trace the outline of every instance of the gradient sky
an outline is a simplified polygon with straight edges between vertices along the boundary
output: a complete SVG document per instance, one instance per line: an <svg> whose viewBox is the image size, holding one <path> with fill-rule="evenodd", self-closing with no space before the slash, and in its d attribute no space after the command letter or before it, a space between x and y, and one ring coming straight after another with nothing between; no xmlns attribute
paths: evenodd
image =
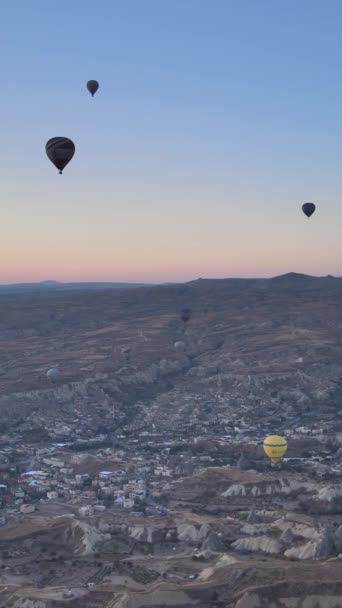
<svg viewBox="0 0 342 608"><path fill-rule="evenodd" d="M1 204L0 283L42 280L176 281L201 277L270 276L290 271L342 275L342 4L341 0L60 0L13 0L1 4L0 41L1 104L0 189ZM45 155L45 141L54 136L69 136L76 144L76 155L61 177ZM317 203L317 212L309 221L302 214L300 205L308 200ZM87 79L98 79L101 88L93 99L85 88Z"/></svg>

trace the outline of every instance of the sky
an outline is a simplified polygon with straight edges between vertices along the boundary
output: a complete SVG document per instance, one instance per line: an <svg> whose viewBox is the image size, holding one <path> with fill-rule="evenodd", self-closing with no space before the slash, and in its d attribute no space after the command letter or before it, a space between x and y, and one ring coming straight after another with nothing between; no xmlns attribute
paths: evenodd
<svg viewBox="0 0 342 608"><path fill-rule="evenodd" d="M0 42L1 103L0 190L0 283L53 279L63 281L184 281L202 277L256 277L273 276L291 271L342 276L342 39L341 35L342 3L338 0L146 0L61 0L57 2L12 0L1 5ZM75 142L76 154L61 176L45 155L45 142L53 136L67 136ZM301 213L301 204L312 200L318 207L310 221ZM97 78L101 86L93 99L87 91L86 81Z"/></svg>

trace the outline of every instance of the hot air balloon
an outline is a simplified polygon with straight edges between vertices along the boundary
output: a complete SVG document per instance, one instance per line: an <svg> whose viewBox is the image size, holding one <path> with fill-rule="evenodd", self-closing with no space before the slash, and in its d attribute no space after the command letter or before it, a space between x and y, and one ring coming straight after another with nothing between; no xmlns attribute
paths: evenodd
<svg viewBox="0 0 342 608"><path fill-rule="evenodd" d="M266 454L271 460L272 464L276 464L280 462L281 458L283 457L287 450L287 442L285 438L280 436L274 435L266 437L263 443L263 447Z"/></svg>
<svg viewBox="0 0 342 608"><path fill-rule="evenodd" d="M307 202L302 205L302 210L305 215L309 218L310 218L313 213L314 213L316 208L315 204L311 203L312 202Z"/></svg>
<svg viewBox="0 0 342 608"><path fill-rule="evenodd" d="M58 368L52 368L48 370L46 374L47 378L54 384L57 384L61 379L61 374Z"/></svg>
<svg viewBox="0 0 342 608"><path fill-rule="evenodd" d="M94 95L97 91L99 87L99 83L95 80L89 80L86 85L89 92L90 92L93 98Z"/></svg>
<svg viewBox="0 0 342 608"><path fill-rule="evenodd" d="M73 157L75 152L75 146L72 140L65 137L54 137L47 142L46 147L46 153L49 159L55 166L59 171L61 175L64 169Z"/></svg>
<svg viewBox="0 0 342 608"><path fill-rule="evenodd" d="M185 323L187 323L190 319L192 315L192 310L189 308L183 308L180 312L181 320Z"/></svg>
<svg viewBox="0 0 342 608"><path fill-rule="evenodd" d="M175 341L174 347L177 352L184 352L186 348L186 346L184 342L182 341L177 341L176 343Z"/></svg>

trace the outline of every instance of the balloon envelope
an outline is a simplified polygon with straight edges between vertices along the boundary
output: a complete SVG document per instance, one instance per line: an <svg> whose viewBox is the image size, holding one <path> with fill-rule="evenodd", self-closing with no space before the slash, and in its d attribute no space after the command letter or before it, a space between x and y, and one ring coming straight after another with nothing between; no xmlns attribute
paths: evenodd
<svg viewBox="0 0 342 608"><path fill-rule="evenodd" d="M47 377L51 382L55 384L59 382L61 378L61 374L58 368L52 368L47 371Z"/></svg>
<svg viewBox="0 0 342 608"><path fill-rule="evenodd" d="M285 454L287 450L287 442L285 438L277 435L273 435L265 438L263 445L264 450L266 454L271 460L272 464L277 464Z"/></svg>
<svg viewBox="0 0 342 608"><path fill-rule="evenodd" d="M99 83L95 80L89 80L87 83L87 88L89 92L90 92L93 97L95 93L96 93L99 87Z"/></svg>
<svg viewBox="0 0 342 608"><path fill-rule="evenodd" d="M186 346L184 342L182 341L177 341L176 343L175 341L174 347L177 352L184 352L186 348Z"/></svg>
<svg viewBox="0 0 342 608"><path fill-rule="evenodd" d="M60 174L62 174L63 170L67 165L73 157L75 153L75 146L73 142L69 139L65 137L54 137L47 142L46 147L46 153L49 159L59 171Z"/></svg>
<svg viewBox="0 0 342 608"><path fill-rule="evenodd" d="M313 213L314 213L316 208L314 203L309 202L302 204L302 210L305 215L309 218L310 218Z"/></svg>
<svg viewBox="0 0 342 608"><path fill-rule="evenodd" d="M180 315L183 322L185 323L189 321L192 315L192 310L189 308L184 308L180 311Z"/></svg>

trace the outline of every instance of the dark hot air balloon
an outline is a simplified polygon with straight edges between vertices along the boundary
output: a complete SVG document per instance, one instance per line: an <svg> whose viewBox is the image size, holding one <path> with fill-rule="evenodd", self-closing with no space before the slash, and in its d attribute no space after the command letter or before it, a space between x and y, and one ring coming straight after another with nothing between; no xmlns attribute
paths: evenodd
<svg viewBox="0 0 342 608"><path fill-rule="evenodd" d="M182 308L180 312L181 320L185 323L187 323L191 318L192 314L192 310L189 308Z"/></svg>
<svg viewBox="0 0 342 608"><path fill-rule="evenodd" d="M305 215L309 218L310 218L313 213L314 213L316 208L315 204L311 203L312 202L307 202L302 205L302 210Z"/></svg>
<svg viewBox="0 0 342 608"><path fill-rule="evenodd" d="M99 83L95 80L89 80L86 85L88 90L91 94L93 96L97 91L99 87Z"/></svg>
<svg viewBox="0 0 342 608"><path fill-rule="evenodd" d="M73 157L75 152L75 146L73 142L69 139L65 137L54 137L47 142L46 147L46 154L50 160L59 171L61 175L64 169Z"/></svg>

